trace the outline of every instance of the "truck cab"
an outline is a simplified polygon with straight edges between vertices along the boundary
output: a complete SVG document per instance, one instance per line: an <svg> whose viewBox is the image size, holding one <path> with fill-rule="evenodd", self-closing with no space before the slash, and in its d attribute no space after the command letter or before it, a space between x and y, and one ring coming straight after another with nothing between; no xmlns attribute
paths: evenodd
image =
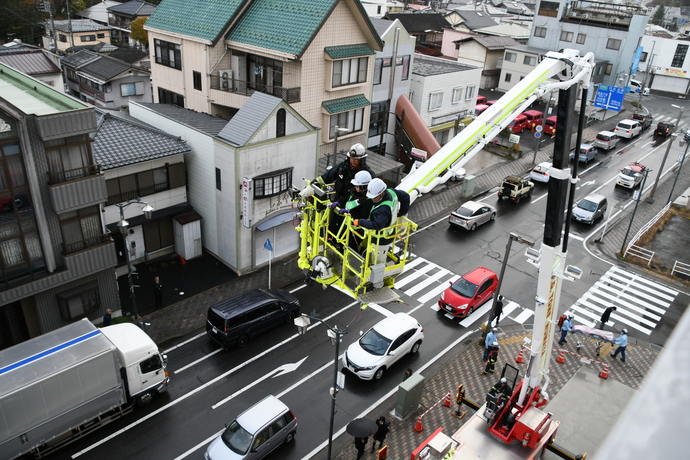
<svg viewBox="0 0 690 460"><path fill-rule="evenodd" d="M516 117L509 123L507 127L514 133L521 133L525 127L527 118L524 114L521 114Z"/></svg>
<svg viewBox="0 0 690 460"><path fill-rule="evenodd" d="M544 134L553 136L555 134L556 130L557 120L557 116L553 116L546 118L544 125Z"/></svg>
<svg viewBox="0 0 690 460"><path fill-rule="evenodd" d="M543 121L543 112L535 110L529 110L522 113L526 117L524 123L524 128L522 129L527 129L534 132L534 128L538 125L541 125Z"/></svg>

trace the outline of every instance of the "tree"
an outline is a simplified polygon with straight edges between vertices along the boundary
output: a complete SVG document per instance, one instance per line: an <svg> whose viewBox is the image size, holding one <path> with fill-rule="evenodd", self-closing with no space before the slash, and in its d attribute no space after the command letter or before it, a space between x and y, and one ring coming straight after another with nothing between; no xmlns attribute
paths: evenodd
<svg viewBox="0 0 690 460"><path fill-rule="evenodd" d="M148 18L146 17L138 17L132 21L130 27L133 39L145 45L149 44L148 43L148 32L144 29L144 25Z"/></svg>
<svg viewBox="0 0 690 460"><path fill-rule="evenodd" d="M651 23L663 27L664 25L665 7L661 4L656 10L652 18Z"/></svg>

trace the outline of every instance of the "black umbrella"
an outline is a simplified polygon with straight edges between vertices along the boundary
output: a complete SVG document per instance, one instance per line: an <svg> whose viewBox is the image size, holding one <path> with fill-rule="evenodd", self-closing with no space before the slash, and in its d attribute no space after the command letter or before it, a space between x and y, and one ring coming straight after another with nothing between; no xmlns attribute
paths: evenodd
<svg viewBox="0 0 690 460"><path fill-rule="evenodd" d="M346 429L347 433L355 437L368 437L376 433L378 429L378 425L373 421L367 418L360 418L352 421L347 425Z"/></svg>

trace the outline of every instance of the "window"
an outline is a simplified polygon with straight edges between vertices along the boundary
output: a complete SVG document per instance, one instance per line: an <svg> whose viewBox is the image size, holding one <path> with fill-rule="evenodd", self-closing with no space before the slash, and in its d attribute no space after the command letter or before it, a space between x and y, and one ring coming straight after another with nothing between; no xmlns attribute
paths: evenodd
<svg viewBox="0 0 690 460"><path fill-rule="evenodd" d="M292 183L292 174L293 168L286 169L253 178L254 190L254 198L264 198L278 195L288 190Z"/></svg>
<svg viewBox="0 0 690 460"><path fill-rule="evenodd" d="M155 50L155 57L156 63L181 70L181 62L180 45L156 39L154 40Z"/></svg>
<svg viewBox="0 0 690 460"><path fill-rule="evenodd" d="M160 355L156 354L145 360L140 363L140 371L142 374L146 374L160 370L162 370L163 364L161 360Z"/></svg>
<svg viewBox="0 0 690 460"><path fill-rule="evenodd" d="M579 44L585 44L586 36L586 34L580 33L579 32L576 39L576 43Z"/></svg>
<svg viewBox="0 0 690 460"><path fill-rule="evenodd" d="M184 108L184 96L164 89L159 87L158 89L159 103L176 105Z"/></svg>
<svg viewBox="0 0 690 460"><path fill-rule="evenodd" d="M349 133L362 131L363 127L364 108L360 108L351 111L338 113L338 114L331 115L329 126L329 139L334 139L336 126L347 129Z"/></svg>
<svg viewBox="0 0 690 460"><path fill-rule="evenodd" d="M63 248L64 254L70 254L101 243L103 233L101 228L100 213L100 206L91 206L89 207L64 213L59 215L60 227L63 243Z"/></svg>
<svg viewBox="0 0 690 460"><path fill-rule="evenodd" d="M619 50L621 45L621 41L620 39L608 38L606 48L609 49L615 50Z"/></svg>
<svg viewBox="0 0 690 460"><path fill-rule="evenodd" d="M450 130L444 130L442 131L437 131L433 133L433 134L435 138L441 146L445 145L448 142Z"/></svg>
<svg viewBox="0 0 690 460"><path fill-rule="evenodd" d="M475 86L468 86L465 91L465 100L469 100L474 98L475 96Z"/></svg>
<svg viewBox="0 0 690 460"><path fill-rule="evenodd" d="M98 289L98 285L95 280L82 286L59 293L57 296L60 314L63 320L70 321L86 317L89 314L98 310L100 306L100 301Z"/></svg>
<svg viewBox="0 0 690 460"><path fill-rule="evenodd" d="M216 189L220 191L222 190L221 185L221 171L219 168L215 168L216 188Z"/></svg>
<svg viewBox="0 0 690 460"><path fill-rule="evenodd" d="M641 54L640 58L640 62L646 62L648 57L648 53L643 51Z"/></svg>
<svg viewBox="0 0 690 460"><path fill-rule="evenodd" d="M670 67L682 67L688 50L688 45L684 44L678 44Z"/></svg>
<svg viewBox="0 0 690 460"><path fill-rule="evenodd" d="M572 42L573 38L573 32L565 31L561 31L560 37L560 41L571 42Z"/></svg>
<svg viewBox="0 0 690 460"><path fill-rule="evenodd" d="M359 58L347 59L333 62L332 87L336 87L366 82L367 75L368 57L363 57Z"/></svg>
<svg viewBox="0 0 690 460"><path fill-rule="evenodd" d="M185 163L179 162L162 167L133 174L126 175L107 180L106 185L108 195L108 199L105 205L111 205L139 197L148 196L160 192L184 186L186 183Z"/></svg>
<svg viewBox="0 0 690 460"><path fill-rule="evenodd" d="M105 38L105 34L103 33L98 33L97 36L97 38Z"/></svg>
<svg viewBox="0 0 690 460"><path fill-rule="evenodd" d="M410 57L411 56L407 55L406 56L402 56L402 63L401 63L403 67L402 72L402 76L401 80L406 81L404 80L408 80L409 76L409 69Z"/></svg>
<svg viewBox="0 0 690 460"><path fill-rule="evenodd" d="M606 65L605 74L606 75L611 75L612 71L612 66L614 65L610 63Z"/></svg>
<svg viewBox="0 0 690 460"><path fill-rule="evenodd" d="M546 36L547 29L544 27L535 27L534 30L534 37L539 38L545 38Z"/></svg>
<svg viewBox="0 0 690 460"><path fill-rule="evenodd" d="M374 72L373 79L373 84L375 85L380 84L382 79L382 74L383 60L384 59L380 58L375 60Z"/></svg>
<svg viewBox="0 0 690 460"><path fill-rule="evenodd" d="M276 138L284 137L286 133L286 111L284 108L280 108L276 114Z"/></svg>
<svg viewBox="0 0 690 460"><path fill-rule="evenodd" d="M193 86L195 90L201 91L202 89L202 84L201 73L196 71L193 71Z"/></svg>
<svg viewBox="0 0 690 460"><path fill-rule="evenodd" d="M81 35L80 38L81 42L92 42L96 41L96 35Z"/></svg>
<svg viewBox="0 0 690 460"><path fill-rule="evenodd" d="M454 88L452 91L451 104L456 104L460 102L462 98L463 88L459 87L461 88Z"/></svg>
<svg viewBox="0 0 690 460"><path fill-rule="evenodd" d="M439 109L442 105L443 101L443 92L437 92L433 93L430 93L428 109L430 111Z"/></svg>
<svg viewBox="0 0 690 460"><path fill-rule="evenodd" d="M67 41L67 36L63 34L59 34L58 37L60 42L66 43Z"/></svg>
<svg viewBox="0 0 690 460"><path fill-rule="evenodd" d="M535 66L536 64L536 60L537 60L535 56L526 55L525 57L524 55L523 64L526 65Z"/></svg>
<svg viewBox="0 0 690 460"><path fill-rule="evenodd" d="M559 9L560 4L558 2L542 1L539 4L538 15L545 16L553 17L557 17Z"/></svg>
<svg viewBox="0 0 690 460"><path fill-rule="evenodd" d="M510 82L512 78L512 74L510 73L506 73L504 79L505 82Z"/></svg>
<svg viewBox="0 0 690 460"><path fill-rule="evenodd" d="M385 132L385 127L383 126L387 109L388 101L380 101L382 102L372 103L370 112L369 137L379 136L383 132Z"/></svg>
<svg viewBox="0 0 690 460"><path fill-rule="evenodd" d="M120 86L121 96L125 97L126 96L138 95L137 94L137 85L134 81L129 83L121 83Z"/></svg>
<svg viewBox="0 0 690 460"><path fill-rule="evenodd" d="M517 53L511 52L506 52L505 55L504 60L507 61L512 62L516 62L517 57Z"/></svg>
<svg viewBox="0 0 690 460"><path fill-rule="evenodd" d="M49 168L51 184L60 183L90 175L96 172L95 164L93 164L89 141L87 136L82 135L47 141L45 143L45 147Z"/></svg>

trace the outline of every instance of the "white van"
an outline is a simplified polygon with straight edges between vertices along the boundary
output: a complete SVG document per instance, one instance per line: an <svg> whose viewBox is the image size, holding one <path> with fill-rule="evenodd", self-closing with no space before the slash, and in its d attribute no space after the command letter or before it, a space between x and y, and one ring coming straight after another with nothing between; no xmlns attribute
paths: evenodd
<svg viewBox="0 0 690 460"><path fill-rule="evenodd" d="M639 81L631 79L628 86L631 88L631 92L635 92L638 93L642 90L643 86L643 83Z"/></svg>

